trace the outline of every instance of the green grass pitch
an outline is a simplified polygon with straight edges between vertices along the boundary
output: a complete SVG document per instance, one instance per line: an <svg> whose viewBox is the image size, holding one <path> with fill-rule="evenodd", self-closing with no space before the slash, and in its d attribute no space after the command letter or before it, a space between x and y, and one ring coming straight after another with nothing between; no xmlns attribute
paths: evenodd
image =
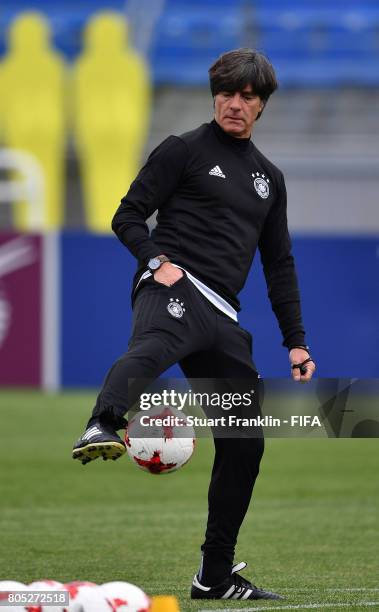
<svg viewBox="0 0 379 612"><path fill-rule="evenodd" d="M211 440L201 439L189 464L177 473L164 476L152 476L137 469L125 456L117 462L98 461L85 466L71 460L71 445L81 432L94 400L94 393L69 393L47 396L38 392L0 391L0 580L13 579L26 582L50 577L63 582L76 579L102 582L124 579L140 586L149 594L174 594L179 598L182 612L197 610L315 609L322 610L379 610L379 451L379 440L319 439L308 440L282 439L268 440L252 504L240 535L235 561L246 560L250 566L242 573L257 584L281 592L287 599L282 602L190 602L188 595L192 577L199 564L199 547L203 538L207 506L207 491L212 455Z"/></svg>

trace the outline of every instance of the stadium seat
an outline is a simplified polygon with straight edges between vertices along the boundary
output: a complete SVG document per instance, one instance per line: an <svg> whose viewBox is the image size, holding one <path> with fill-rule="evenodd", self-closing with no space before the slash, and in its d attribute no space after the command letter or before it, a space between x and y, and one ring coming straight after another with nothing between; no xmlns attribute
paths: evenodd
<svg viewBox="0 0 379 612"><path fill-rule="evenodd" d="M2 65L0 78L4 141L6 147L26 151L35 157L43 169L45 181L45 202L46 212L44 224L45 229L57 228L61 226L63 218L65 127L64 91L65 69L63 60L49 45L49 26L43 16L36 12L28 12L20 15L12 24L9 31L9 50ZM26 203L18 203L14 208L14 218L16 226L20 229L28 229L27 212Z"/></svg>
<svg viewBox="0 0 379 612"><path fill-rule="evenodd" d="M243 22L242 15L235 7L231 9L226 6L218 7L216 19L214 7L206 5L196 11L191 4L191 10L187 7L182 9L178 6L171 11L166 10L156 25L151 54L155 82L160 83L174 81L178 83L199 83L206 82L208 69L218 56L226 50L241 47L242 43Z"/></svg>
<svg viewBox="0 0 379 612"><path fill-rule="evenodd" d="M80 162L87 224L92 231L107 232L111 231L111 221L119 201L128 189L137 172L149 125L150 107L150 84L147 69L143 61L127 44L127 26L125 18L114 12L102 12L90 19L85 31L83 53L74 65L73 80L73 120L74 130Z"/></svg>
<svg viewBox="0 0 379 612"><path fill-rule="evenodd" d="M281 84L289 86L317 87L347 85L374 85L379 83L378 54L379 8L368 4L358 5L348 1L346 7L332 7L321 1L316 5L309 6L285 1L278 6L275 0L263 4L258 0L254 14L255 25L258 32L258 48L268 55L277 68Z"/></svg>
<svg viewBox="0 0 379 612"><path fill-rule="evenodd" d="M256 0L250 3L239 0L231 3L226 0L194 0L190 4L184 0L166 0L164 11L156 27L151 56L155 83L207 84L207 68L218 55L228 49L244 46L257 48L267 54L274 64L279 66L281 86L307 86L372 85L379 84L378 57L379 8L376 0L364 0L363 4L355 0L347 0L341 5L332 4L327 0L320 0L316 3L305 3L301 0Z"/></svg>

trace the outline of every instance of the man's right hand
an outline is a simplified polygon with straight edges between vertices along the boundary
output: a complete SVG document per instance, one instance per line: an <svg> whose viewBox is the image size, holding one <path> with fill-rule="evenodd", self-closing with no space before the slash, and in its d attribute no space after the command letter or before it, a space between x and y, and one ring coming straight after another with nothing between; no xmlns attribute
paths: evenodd
<svg viewBox="0 0 379 612"><path fill-rule="evenodd" d="M169 262L164 262L154 274L154 280L159 283L169 286L173 285L176 282L184 275L183 271L175 266Z"/></svg>

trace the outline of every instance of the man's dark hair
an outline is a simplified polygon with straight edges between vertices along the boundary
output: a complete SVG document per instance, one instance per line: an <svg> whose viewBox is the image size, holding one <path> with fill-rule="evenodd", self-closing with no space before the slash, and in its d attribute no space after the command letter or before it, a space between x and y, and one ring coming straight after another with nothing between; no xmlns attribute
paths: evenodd
<svg viewBox="0 0 379 612"><path fill-rule="evenodd" d="M221 55L209 69L210 86L213 97L222 91L233 92L241 91L250 84L254 94L259 96L265 104L273 92L277 89L278 85L274 69L272 65L264 55L247 47L227 52Z"/></svg>

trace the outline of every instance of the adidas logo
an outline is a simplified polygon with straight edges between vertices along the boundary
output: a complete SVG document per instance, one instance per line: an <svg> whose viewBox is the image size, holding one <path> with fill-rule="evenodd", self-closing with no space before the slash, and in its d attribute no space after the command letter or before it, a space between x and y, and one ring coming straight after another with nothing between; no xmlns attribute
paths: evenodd
<svg viewBox="0 0 379 612"><path fill-rule="evenodd" d="M85 440L89 440L97 435L101 435L103 433L95 426L93 426L87 430L82 436L82 439Z"/></svg>
<svg viewBox="0 0 379 612"><path fill-rule="evenodd" d="M225 179L226 177L219 166L217 165L209 171L209 175L212 175L220 177Z"/></svg>

